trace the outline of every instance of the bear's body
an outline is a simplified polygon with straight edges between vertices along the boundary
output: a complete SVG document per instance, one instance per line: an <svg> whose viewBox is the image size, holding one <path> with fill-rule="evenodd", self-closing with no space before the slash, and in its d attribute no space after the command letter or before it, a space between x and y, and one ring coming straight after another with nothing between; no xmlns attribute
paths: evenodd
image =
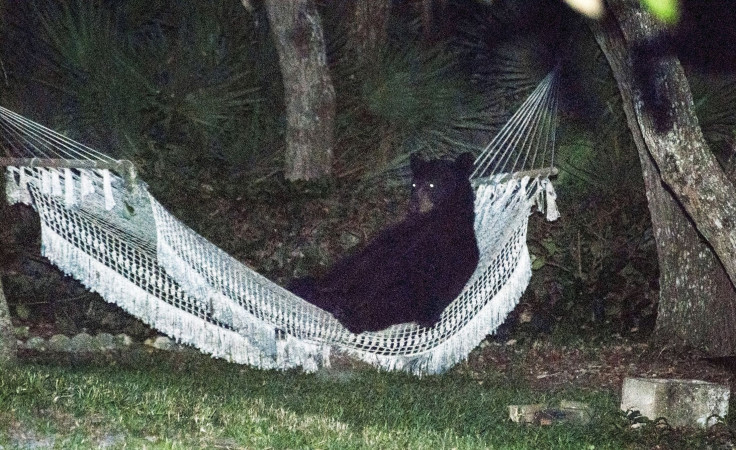
<svg viewBox="0 0 736 450"><path fill-rule="evenodd" d="M468 178L473 168L473 156L467 152L454 161L440 160L424 161L413 155L411 161L413 184L408 216L405 220L383 231L359 251L337 262L324 277L319 279L307 278L295 280L290 286L290 290L311 303L331 313L351 332L376 331L398 323L416 322L427 327L434 325L447 305L458 295L477 266L479 255L474 229L474 194Z"/></svg>

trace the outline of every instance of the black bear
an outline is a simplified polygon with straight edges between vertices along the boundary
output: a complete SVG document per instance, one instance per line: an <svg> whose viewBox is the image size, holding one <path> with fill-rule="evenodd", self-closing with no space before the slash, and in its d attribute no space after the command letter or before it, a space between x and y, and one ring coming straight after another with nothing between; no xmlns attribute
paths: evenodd
<svg viewBox="0 0 736 450"><path fill-rule="evenodd" d="M294 280L289 287L291 291L313 304L331 313L351 332L377 331L394 324L412 322L428 327L434 325L447 305L459 294L477 266L479 254L474 228L474 192L469 181L474 159L471 153L464 153L454 161L444 160L425 161L415 155L411 156L410 162L413 178L408 215L403 221L382 231L362 249L338 261L323 277L316 279L310 277Z"/></svg>

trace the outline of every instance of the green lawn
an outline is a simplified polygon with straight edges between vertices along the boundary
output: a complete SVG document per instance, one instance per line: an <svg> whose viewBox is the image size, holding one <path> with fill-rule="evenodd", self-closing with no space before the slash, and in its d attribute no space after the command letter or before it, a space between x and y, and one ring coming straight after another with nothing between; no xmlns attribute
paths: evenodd
<svg viewBox="0 0 736 450"><path fill-rule="evenodd" d="M192 352L168 353L138 349L124 356L79 360L40 360L0 373L0 448L339 448L416 448L591 449L652 448L661 443L666 448L695 448L708 437L695 432L683 434L668 433L651 425L635 431L617 410L617 399L613 392L565 391L548 393L532 391L527 385L489 370L481 379L472 379L455 371L445 375L419 378L403 374L361 370L311 374L259 370L215 360ZM550 426L522 426L509 422L507 405L559 401L563 398L588 402L595 412L592 422L584 426L561 423Z"/></svg>

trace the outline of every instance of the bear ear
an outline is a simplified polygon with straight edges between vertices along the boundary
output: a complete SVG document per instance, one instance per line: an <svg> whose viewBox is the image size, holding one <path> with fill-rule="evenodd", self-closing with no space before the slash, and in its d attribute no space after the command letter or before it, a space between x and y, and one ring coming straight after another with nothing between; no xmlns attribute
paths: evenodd
<svg viewBox="0 0 736 450"><path fill-rule="evenodd" d="M475 157L471 152L466 152L457 157L455 164L459 171L467 176L471 175L475 167L474 166Z"/></svg>
<svg viewBox="0 0 736 450"><path fill-rule="evenodd" d="M410 156L410 166L412 173L416 174L417 173L421 171L425 164L425 161L416 153L412 153Z"/></svg>

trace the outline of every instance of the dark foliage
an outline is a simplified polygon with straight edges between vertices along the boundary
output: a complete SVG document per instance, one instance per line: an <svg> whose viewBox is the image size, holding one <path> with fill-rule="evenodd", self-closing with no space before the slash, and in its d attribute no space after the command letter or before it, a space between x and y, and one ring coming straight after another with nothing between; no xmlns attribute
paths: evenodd
<svg viewBox="0 0 736 450"><path fill-rule="evenodd" d="M197 167L217 165L222 174L237 173L274 159L275 151L263 152L278 141L280 129L278 116L281 105L279 72L265 21L259 9L249 14L238 1L213 2L141 1L70 0L63 2L19 1L11 0L3 12L7 25L2 31L1 51L7 79L14 87L2 104L112 156L135 160L140 169L156 165L166 172L192 178L198 175Z"/></svg>

